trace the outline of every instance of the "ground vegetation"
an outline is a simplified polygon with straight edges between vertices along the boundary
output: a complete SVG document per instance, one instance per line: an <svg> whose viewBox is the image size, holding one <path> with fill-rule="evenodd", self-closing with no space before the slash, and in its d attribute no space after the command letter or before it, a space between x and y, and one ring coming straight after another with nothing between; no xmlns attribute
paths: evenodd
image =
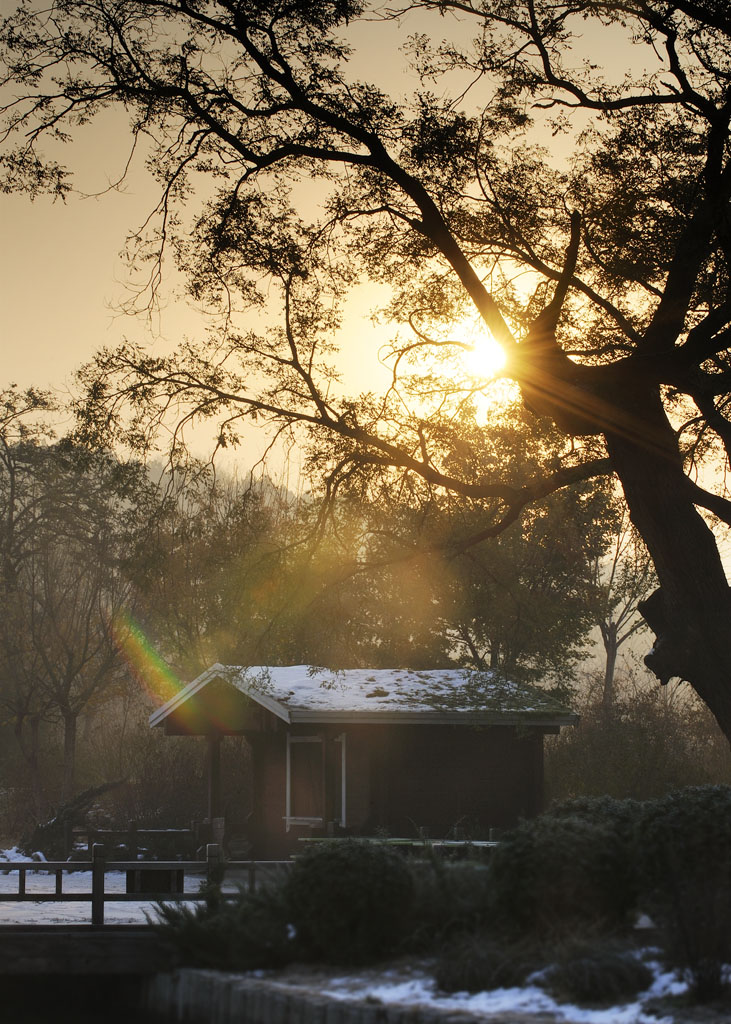
<svg viewBox="0 0 731 1024"><path fill-rule="evenodd" d="M568 798L609 796L616 798L652 799L684 786L731 782L731 759L725 737L708 711L689 688L672 684L665 688L656 688L644 673L633 669L618 674L612 704L608 710L605 699L604 673L588 677L578 688L575 706L581 718L572 730L563 730L560 736L547 738L545 746L547 801L559 802Z"/></svg>
<svg viewBox="0 0 731 1024"><path fill-rule="evenodd" d="M690 997L694 1002L727 1007L731 996L724 970L730 954L728 803L731 791L725 786L690 787L653 801L577 800L511 831L488 858L453 863L435 852L431 858L409 860L389 849L352 841L315 847L277 890L270 890L257 906L268 918L262 941L228 945L226 964L240 968L293 961L304 955L324 963L357 964L381 961L385 951L436 956L435 975L445 991L477 991L525 984L527 978L566 1000L592 1006L613 1006L647 991L653 976L638 946L638 915L651 915L656 928L650 935L667 965L691 977ZM237 932L227 926L252 899L245 893L231 905L214 897L199 911L169 905L161 909L161 930L185 949L189 962L210 963L210 952ZM269 947L271 928L276 924L280 941ZM351 912L357 917L343 933L343 922ZM465 899L465 881L470 881L473 899Z"/></svg>

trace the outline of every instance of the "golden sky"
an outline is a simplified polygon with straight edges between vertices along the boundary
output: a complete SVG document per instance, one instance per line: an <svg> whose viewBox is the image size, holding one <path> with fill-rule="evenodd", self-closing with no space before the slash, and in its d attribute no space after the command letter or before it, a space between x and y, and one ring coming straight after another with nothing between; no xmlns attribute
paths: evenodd
<svg viewBox="0 0 731 1024"><path fill-rule="evenodd" d="M121 190L102 193L121 174L128 152L129 138L122 113L108 112L98 121L76 133L73 144L57 155L74 169L77 192L65 203L39 198L32 204L22 195L0 196L0 219L3 243L0 249L0 337L3 355L2 384L64 387L77 367L103 345L113 345L124 339L155 342L157 346L171 347L186 333L193 336L204 327L202 321L184 300L181 281L169 276L162 293L166 304L159 317L149 321L120 315L116 309L126 296L127 271L120 257L127 232L140 226L154 203L156 194L142 167L135 167ZM396 94L415 88L415 78L405 78L398 46L410 32L429 29L440 38L444 33L445 19L422 12L410 18L401 30L371 23L357 26L357 50L350 64L353 77L367 78ZM364 321L367 303L359 302L357 330L365 333L373 329ZM357 367L361 389L373 385L363 378L362 358ZM613 52L606 38L602 42L604 57ZM621 60L614 62L618 74L625 65ZM383 58L390 45L393 59Z"/></svg>
<svg viewBox="0 0 731 1024"><path fill-rule="evenodd" d="M3 354L1 384L65 387L78 366L103 345L113 345L126 338L171 347L185 334L194 335L205 326L183 297L182 281L171 275L163 287L164 309L151 320L120 315L117 309L127 296L127 269L120 257L127 233L140 226L154 205L156 193L139 161L120 191L106 190L123 172L130 142L122 114L107 111L100 119L76 133L72 144L57 150L57 158L73 170L76 192L63 203L42 197L31 203L24 195L0 196L0 220L3 242L0 250L0 340ZM402 87L397 41L393 31L394 61L373 61L373 51L383 52L383 27L371 24L359 27L359 49L352 62L354 74L373 79L377 67L381 84Z"/></svg>

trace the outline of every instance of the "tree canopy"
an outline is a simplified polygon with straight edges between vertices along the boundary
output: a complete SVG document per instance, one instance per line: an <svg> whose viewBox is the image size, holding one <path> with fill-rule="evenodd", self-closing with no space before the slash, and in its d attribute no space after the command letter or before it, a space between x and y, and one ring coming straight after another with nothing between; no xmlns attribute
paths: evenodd
<svg viewBox="0 0 731 1024"><path fill-rule="evenodd" d="M140 450L164 414L183 424L198 416L217 417L219 444L231 444L240 423L263 418L280 431L300 430L331 494L359 478L366 487L458 495L480 505L482 521L463 545L500 534L548 494L600 475L617 474L632 518L654 561L660 588L642 608L658 638L647 661L660 680L688 679L731 737L731 600L717 540L731 520L722 471L731 450L729 414L731 20L722 0L585 0L562 4L543 0L418 0L396 11L350 0L52 0L42 8L24 1L0 28L5 74L5 187L64 195L70 186L55 143L74 141L74 129L112 107L122 108L161 192L155 215L130 241L131 255L148 270L148 302L171 254L188 277L191 295L221 315L212 334L166 357L131 346L102 354L81 376L86 388L79 410L86 438L124 438ZM495 389L465 368L463 323L477 317L506 353L501 375L517 387L523 404L563 440L504 463L491 457L491 429L465 410ZM387 361L393 377L381 394L347 395L339 384L337 347L349 290L365 280L390 289L381 314L398 327ZM399 40L416 76L412 96L365 80L351 69L366 20L390 56ZM357 348L351 331L340 348Z"/></svg>

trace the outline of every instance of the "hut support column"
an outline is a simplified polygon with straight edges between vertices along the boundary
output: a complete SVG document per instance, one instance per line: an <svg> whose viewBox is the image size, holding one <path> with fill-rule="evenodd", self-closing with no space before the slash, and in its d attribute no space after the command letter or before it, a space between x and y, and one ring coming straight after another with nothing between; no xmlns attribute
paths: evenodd
<svg viewBox="0 0 731 1024"><path fill-rule="evenodd" d="M220 757L221 735L217 732L207 735L208 753L208 817L210 821L221 814L221 786Z"/></svg>

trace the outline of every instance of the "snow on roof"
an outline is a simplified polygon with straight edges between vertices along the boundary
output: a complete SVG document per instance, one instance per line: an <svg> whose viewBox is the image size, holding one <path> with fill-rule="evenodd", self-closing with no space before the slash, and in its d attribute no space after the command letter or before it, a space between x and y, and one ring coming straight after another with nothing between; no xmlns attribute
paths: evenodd
<svg viewBox="0 0 731 1024"><path fill-rule="evenodd" d="M358 669L332 670L311 666L223 666L216 663L150 716L150 725L157 725L213 679L223 679L286 722L338 720L364 721L507 722L511 720L549 725L562 725L575 723L577 716L561 705L548 693L527 685L506 680L497 673L456 668L427 670L395 669Z"/></svg>

